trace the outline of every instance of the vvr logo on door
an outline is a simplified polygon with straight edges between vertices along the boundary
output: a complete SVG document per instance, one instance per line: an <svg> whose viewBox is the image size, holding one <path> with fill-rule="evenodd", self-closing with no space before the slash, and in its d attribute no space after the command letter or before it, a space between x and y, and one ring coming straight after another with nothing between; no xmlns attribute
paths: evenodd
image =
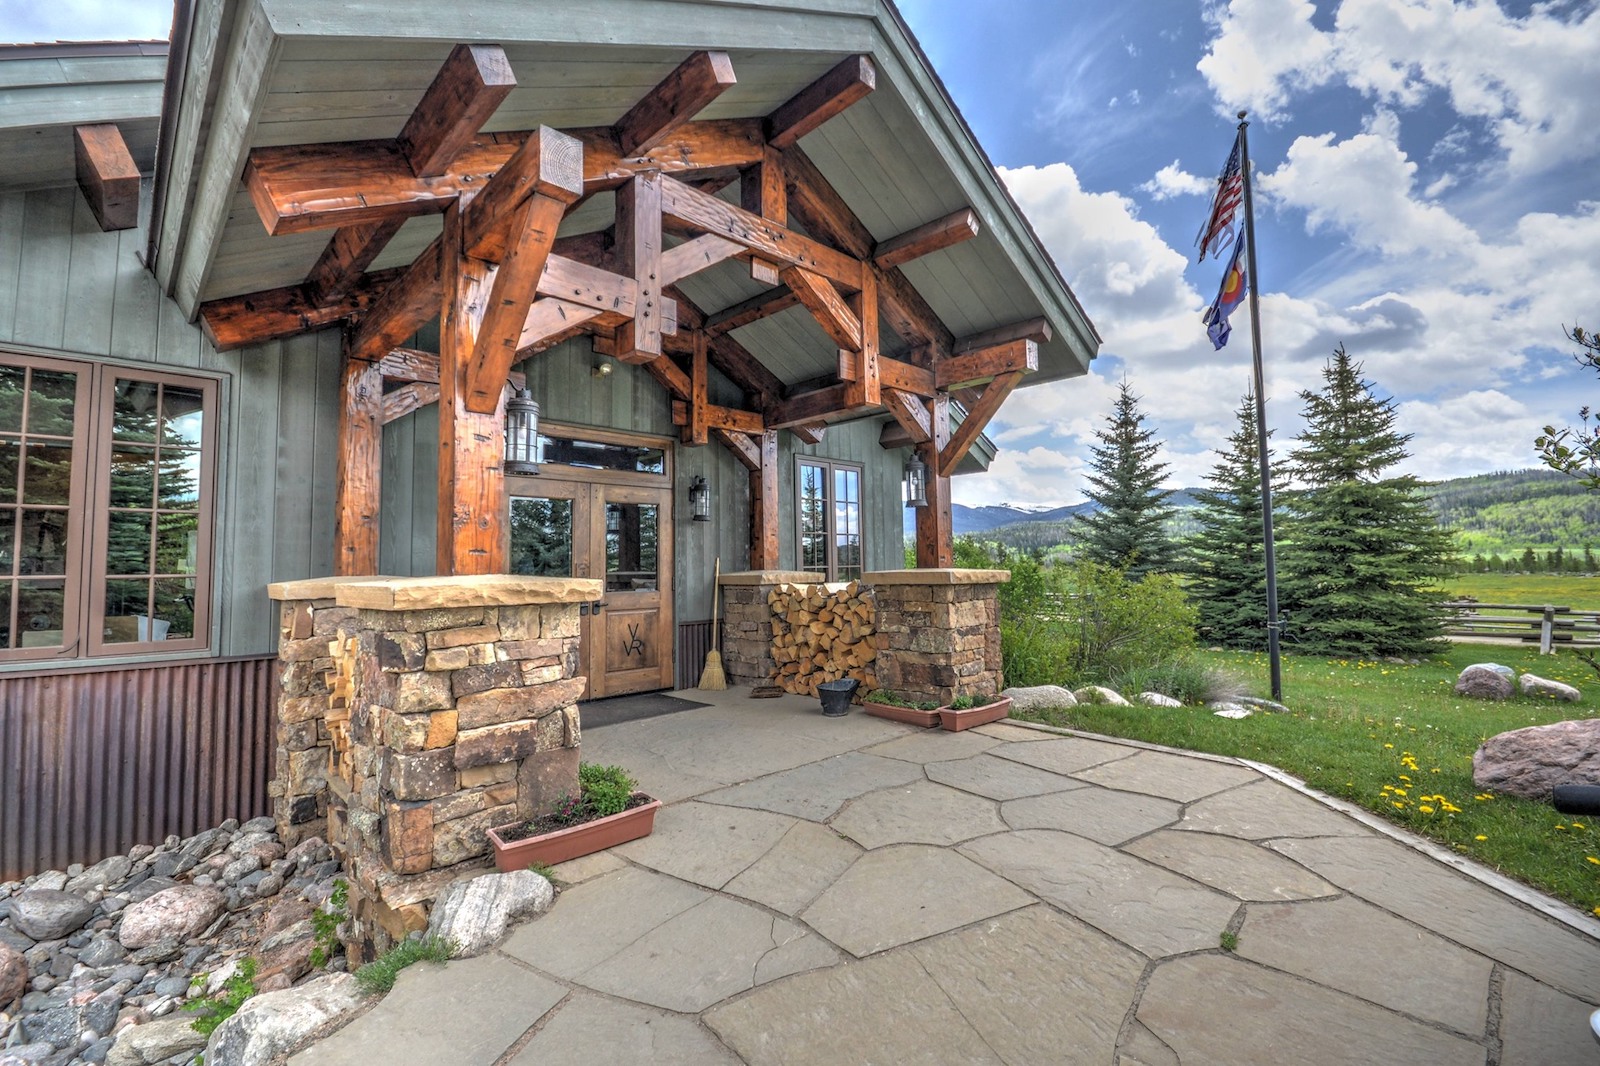
<svg viewBox="0 0 1600 1066"><path fill-rule="evenodd" d="M640 625L635 623L628 626L628 636L622 643L622 652L625 657L636 655L643 658L645 654L645 641L640 635Z"/></svg>

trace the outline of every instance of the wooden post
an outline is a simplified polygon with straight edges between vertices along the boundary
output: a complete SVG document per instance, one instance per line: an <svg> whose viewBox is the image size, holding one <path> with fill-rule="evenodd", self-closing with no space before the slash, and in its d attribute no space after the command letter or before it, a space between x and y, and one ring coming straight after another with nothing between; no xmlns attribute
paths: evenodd
<svg viewBox="0 0 1600 1066"><path fill-rule="evenodd" d="M1540 631L1540 654L1553 654L1553 635L1555 607L1546 604L1542 611L1542 621Z"/></svg>
<svg viewBox="0 0 1600 1066"><path fill-rule="evenodd" d="M491 414L476 413L467 408L467 380L492 272L488 264L465 256L460 206L452 206L446 213L441 243L442 308L440 329L438 511L436 566L439 575L475 575L505 572L508 553L504 472L504 397Z"/></svg>
<svg viewBox="0 0 1600 1066"><path fill-rule="evenodd" d="M931 439L917 446L917 452L928 467L926 493L929 505L916 510L916 556L918 568L947 568L953 565L951 490L951 477L939 474L939 458L950 437L949 396L941 393L931 401L933 433Z"/></svg>
<svg viewBox="0 0 1600 1066"><path fill-rule="evenodd" d="M337 448L334 572L337 576L377 576L378 570L383 407L383 378L379 364L352 358L347 351L342 366Z"/></svg>
<svg viewBox="0 0 1600 1066"><path fill-rule="evenodd" d="M766 430L759 436L760 466L749 472L750 498L750 569L755 570L775 570L779 568L779 486L777 430Z"/></svg>

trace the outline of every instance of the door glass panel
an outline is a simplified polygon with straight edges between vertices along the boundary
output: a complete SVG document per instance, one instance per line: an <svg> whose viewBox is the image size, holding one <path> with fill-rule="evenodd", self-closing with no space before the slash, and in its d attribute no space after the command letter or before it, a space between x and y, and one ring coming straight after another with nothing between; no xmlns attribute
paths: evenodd
<svg viewBox="0 0 1600 1066"><path fill-rule="evenodd" d="M65 575L66 564L68 513L61 510L39 510L24 508L21 512L21 540L19 546L19 558L18 573L28 575Z"/></svg>
<svg viewBox="0 0 1600 1066"><path fill-rule="evenodd" d="M564 499L512 497L510 501L510 572L524 575L565 577L572 575L573 519L573 501Z"/></svg>
<svg viewBox="0 0 1600 1066"><path fill-rule="evenodd" d="M162 444L195 447L200 446L203 428L203 395L201 390L170 385L165 385L162 390Z"/></svg>
<svg viewBox="0 0 1600 1066"><path fill-rule="evenodd" d="M155 382L120 379L116 383L113 422L113 438L120 442L155 443L157 436L157 406L160 385Z"/></svg>
<svg viewBox="0 0 1600 1066"><path fill-rule="evenodd" d="M606 591L657 590L658 506L653 504L617 503L606 503Z"/></svg>
<svg viewBox="0 0 1600 1066"><path fill-rule="evenodd" d="M74 405L78 375L70 372L40 369L33 369L27 428L30 435L47 434L61 436L72 436L74 428Z"/></svg>
<svg viewBox="0 0 1600 1066"><path fill-rule="evenodd" d="M138 575L151 573L151 515L146 512L114 512L109 516L106 561L106 573L113 575Z"/></svg>
<svg viewBox="0 0 1600 1066"><path fill-rule="evenodd" d="M130 507L147 508L151 506L155 479L155 453L153 449L119 446L113 450L111 459L110 482L110 504L114 507Z"/></svg>
<svg viewBox="0 0 1600 1066"><path fill-rule="evenodd" d="M26 468L24 474L24 503L67 505L70 501L72 450L69 445L30 443L26 451Z"/></svg>
<svg viewBox="0 0 1600 1066"><path fill-rule="evenodd" d="M26 368L8 365L0 367L0 433L20 433L22 428L23 402L26 386Z"/></svg>

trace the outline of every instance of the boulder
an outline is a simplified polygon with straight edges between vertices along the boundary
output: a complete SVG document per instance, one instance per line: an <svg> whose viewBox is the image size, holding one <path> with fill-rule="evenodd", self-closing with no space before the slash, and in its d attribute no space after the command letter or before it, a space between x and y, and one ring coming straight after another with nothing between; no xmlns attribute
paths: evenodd
<svg viewBox="0 0 1600 1066"><path fill-rule="evenodd" d="M121 944L131 950L146 948L165 940L183 941L200 934L225 910L226 898L222 892L210 887L194 885L179 885L164 890L129 906L124 912L119 937Z"/></svg>
<svg viewBox="0 0 1600 1066"><path fill-rule="evenodd" d="M132 861L126 856L114 855L95 864L69 880L65 887L67 891L82 892L91 889L105 889L109 886L115 885L127 878L132 869Z"/></svg>
<svg viewBox="0 0 1600 1066"><path fill-rule="evenodd" d="M1523 695L1542 697L1571 702L1578 702L1581 698L1581 691L1575 687L1559 682L1539 677L1530 673L1524 673L1518 681Z"/></svg>
<svg viewBox="0 0 1600 1066"><path fill-rule="evenodd" d="M554 902L553 888L547 879L528 869L500 874L491 874L452 884L434 905L429 922L429 934L454 943L456 957L474 956L494 946L505 934L511 923L525 917L544 913Z"/></svg>
<svg viewBox="0 0 1600 1066"><path fill-rule="evenodd" d="M1457 694L1471 698L1501 700L1508 699L1514 692L1514 672L1498 664L1473 664L1462 670L1454 687Z"/></svg>
<svg viewBox="0 0 1600 1066"><path fill-rule="evenodd" d="M1600 719L1585 719L1524 728L1496 735L1480 746L1473 758L1473 777L1476 787L1542 801L1549 800L1554 786L1560 784L1583 784L1600 785Z"/></svg>
<svg viewBox="0 0 1600 1066"><path fill-rule="evenodd" d="M257 950L260 965L258 976L263 979L280 974L285 974L291 984L309 972L312 967L311 958L316 947L315 928L309 917L276 932L262 941Z"/></svg>
<svg viewBox="0 0 1600 1066"><path fill-rule="evenodd" d="M105 1059L106 1066L144 1066L163 1062L180 1054L198 1051L205 1045L207 1037L193 1029L193 1016L186 1013L181 1016L165 1018L127 1027L121 1030Z"/></svg>
<svg viewBox="0 0 1600 1066"><path fill-rule="evenodd" d="M333 973L290 989L258 995L246 1001L235 1015L223 1022L212 1034L204 1053L206 1066L263 1066L291 1055L362 1006L363 997L356 979L348 973Z"/></svg>
<svg viewBox="0 0 1600 1066"><path fill-rule="evenodd" d="M19 997L27 990L30 974L25 957L9 945L0 941L0 1010Z"/></svg>
<svg viewBox="0 0 1600 1066"><path fill-rule="evenodd" d="M37 942L64 938L83 926L94 913L94 905L78 895L60 890L31 888L11 900L11 918L17 929Z"/></svg>
<svg viewBox="0 0 1600 1066"><path fill-rule="evenodd" d="M1036 711L1074 706L1077 701L1072 692L1064 687L1055 685L1032 686L1007 688L1000 694L1013 700L1012 711Z"/></svg>
<svg viewBox="0 0 1600 1066"><path fill-rule="evenodd" d="M1182 707L1181 701L1154 691L1147 691L1138 694L1135 698L1135 702L1150 706L1169 708Z"/></svg>
<svg viewBox="0 0 1600 1066"><path fill-rule="evenodd" d="M1214 701L1206 705L1215 716L1237 720L1243 719L1252 716L1253 712L1250 708L1239 703L1231 701Z"/></svg>
<svg viewBox="0 0 1600 1066"><path fill-rule="evenodd" d="M1086 703L1119 706L1130 706L1129 701L1113 690L1103 686L1085 686L1073 691L1073 695L1078 703Z"/></svg>

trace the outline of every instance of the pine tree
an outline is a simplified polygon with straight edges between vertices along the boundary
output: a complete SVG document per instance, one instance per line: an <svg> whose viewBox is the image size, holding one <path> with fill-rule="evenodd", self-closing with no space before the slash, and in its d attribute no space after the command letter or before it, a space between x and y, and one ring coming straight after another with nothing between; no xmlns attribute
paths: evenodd
<svg viewBox="0 0 1600 1066"><path fill-rule="evenodd" d="M1301 393L1306 427L1290 457L1299 487L1285 499L1291 518L1284 554L1284 598L1290 614L1289 631L1302 650L1325 654L1410 655L1429 651L1442 631L1436 605L1443 597L1432 585L1448 568L1452 553L1450 539L1429 508L1417 478L1385 475L1408 456L1409 435L1397 432L1395 401L1376 397L1361 368L1340 346L1323 370L1324 388Z"/></svg>
<svg viewBox="0 0 1600 1066"><path fill-rule="evenodd" d="M1257 424L1253 394L1246 394L1237 413L1237 426L1206 480L1209 487L1193 492L1199 503L1193 515L1199 529L1189 548L1190 595L1196 606L1204 640L1231 647L1257 649L1266 647L1266 591Z"/></svg>
<svg viewBox="0 0 1600 1066"><path fill-rule="evenodd" d="M1158 488L1169 466L1156 458L1162 446L1153 430L1143 427L1144 415L1138 411L1138 400L1124 380L1113 413L1106 418L1106 427L1097 432L1098 445L1092 446L1088 497L1098 508L1079 516L1076 526L1080 558L1123 571L1135 579L1153 571L1167 571L1175 568L1176 547L1164 528L1175 509L1166 502L1173 492Z"/></svg>

